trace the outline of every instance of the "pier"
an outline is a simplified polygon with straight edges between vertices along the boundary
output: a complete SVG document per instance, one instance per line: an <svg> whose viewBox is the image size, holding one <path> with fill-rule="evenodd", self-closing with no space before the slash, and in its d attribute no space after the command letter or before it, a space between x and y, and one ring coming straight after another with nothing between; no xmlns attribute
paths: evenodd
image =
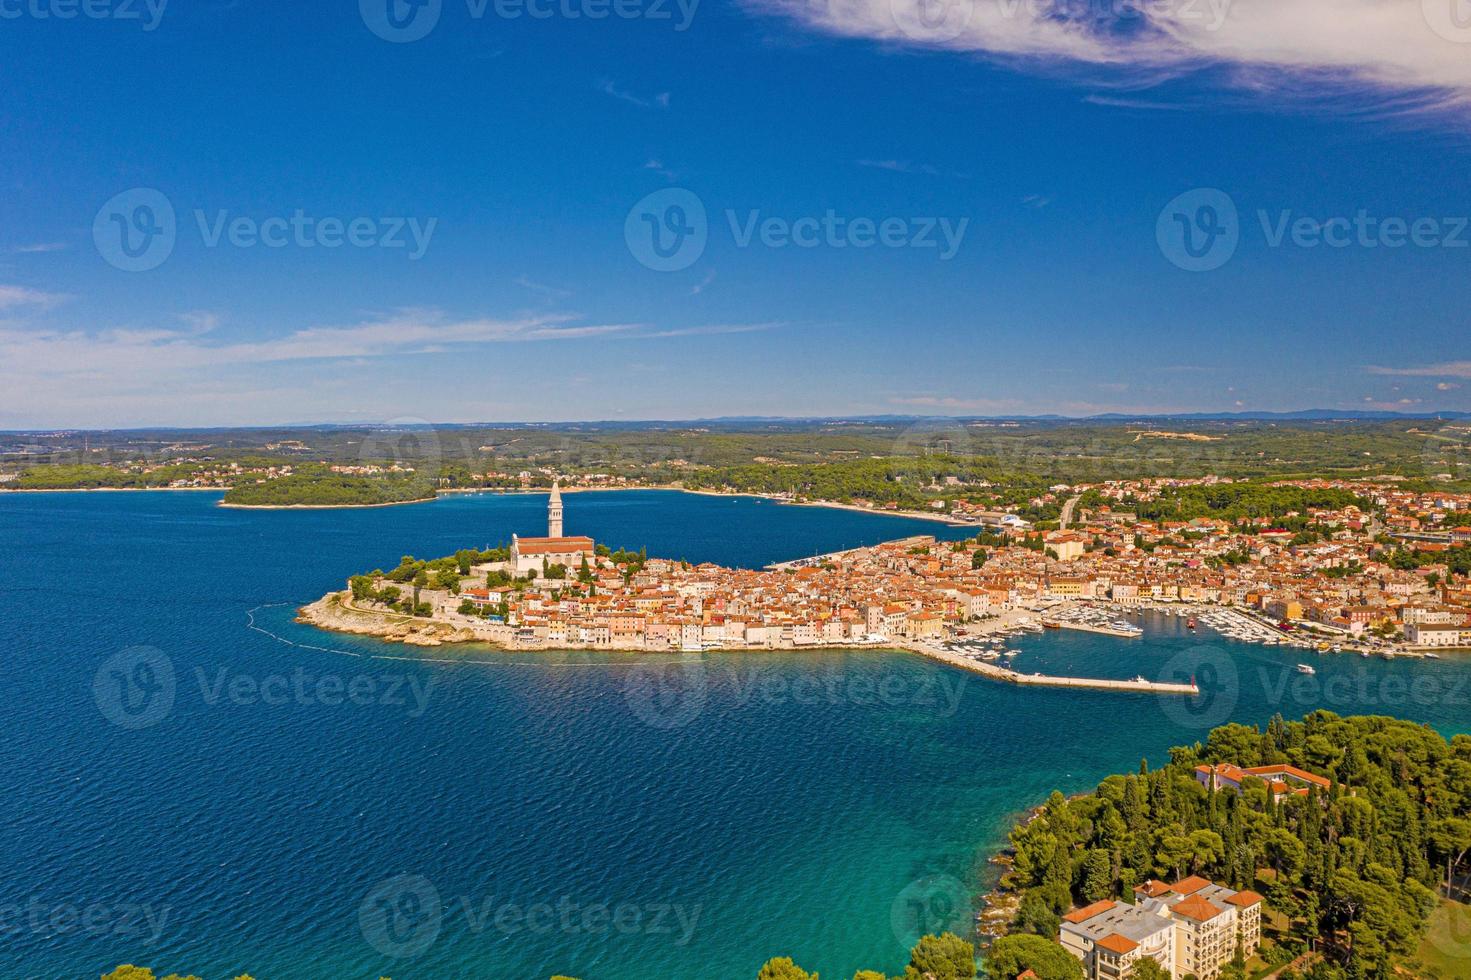
<svg viewBox="0 0 1471 980"><path fill-rule="evenodd" d="M1022 673L986 662L969 659L932 646L917 644L908 648L950 665L977 673L995 680L1025 685L1110 690L1191 696L1199 694L1199 687L1193 683L1185 684L1137 679L1125 680L1069 677Z"/></svg>
<svg viewBox="0 0 1471 980"><path fill-rule="evenodd" d="M1134 630L1124 630L1113 627L1072 620L1066 620L1044 619L1043 623L1044 627L1053 628L1069 629L1124 638L1137 638L1142 635L1142 631Z"/></svg>

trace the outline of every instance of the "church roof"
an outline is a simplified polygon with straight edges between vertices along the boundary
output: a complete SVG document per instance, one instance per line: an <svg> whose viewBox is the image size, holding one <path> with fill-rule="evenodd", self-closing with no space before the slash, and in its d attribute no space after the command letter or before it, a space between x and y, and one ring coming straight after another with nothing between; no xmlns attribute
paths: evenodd
<svg viewBox="0 0 1471 980"><path fill-rule="evenodd" d="M520 555L545 554L562 554L580 552L592 553L594 549L594 542L592 538L584 536L573 536L571 537L517 537L512 542Z"/></svg>

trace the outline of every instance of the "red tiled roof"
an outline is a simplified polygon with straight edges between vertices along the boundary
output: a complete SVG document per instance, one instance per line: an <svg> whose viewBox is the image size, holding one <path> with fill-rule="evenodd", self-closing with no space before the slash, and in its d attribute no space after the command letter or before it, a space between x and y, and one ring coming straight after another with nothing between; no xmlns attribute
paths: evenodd
<svg viewBox="0 0 1471 980"><path fill-rule="evenodd" d="M518 552L523 555L540 554L556 554L578 552L591 553L594 549L593 539L584 536L554 538L542 537L518 538L515 543Z"/></svg>
<svg viewBox="0 0 1471 980"><path fill-rule="evenodd" d="M1230 903L1239 907L1248 907L1263 902L1264 898L1259 894L1249 890L1244 890L1237 893L1227 900Z"/></svg>
<svg viewBox="0 0 1471 980"><path fill-rule="evenodd" d="M1139 944L1117 933L1112 933L1097 941L1096 945L1111 952L1122 955L1138 948Z"/></svg>
<svg viewBox="0 0 1471 980"><path fill-rule="evenodd" d="M1190 876L1175 883L1170 890L1178 894L1186 896L1192 895L1211 884L1209 880L1199 876Z"/></svg>
<svg viewBox="0 0 1471 980"><path fill-rule="evenodd" d="M1157 880L1151 880L1142 885L1135 886L1134 892L1153 898L1157 898L1169 892L1170 890L1169 886L1162 882Z"/></svg>
<svg viewBox="0 0 1471 980"><path fill-rule="evenodd" d="M1063 920L1077 925L1113 908L1117 903L1111 900L1102 900L1063 915Z"/></svg>
<svg viewBox="0 0 1471 980"><path fill-rule="evenodd" d="M1199 921L1207 921L1221 914L1222 910L1199 895L1190 895L1174 905L1172 911L1177 914Z"/></svg>

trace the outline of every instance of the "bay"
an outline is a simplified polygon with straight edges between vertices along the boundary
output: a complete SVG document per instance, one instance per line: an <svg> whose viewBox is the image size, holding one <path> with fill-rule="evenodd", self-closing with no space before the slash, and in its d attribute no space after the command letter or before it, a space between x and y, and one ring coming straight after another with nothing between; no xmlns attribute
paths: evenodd
<svg viewBox="0 0 1471 980"><path fill-rule="evenodd" d="M216 493L0 494L0 659L6 763L0 770L0 814L7 874L0 876L0 959L5 977L90 978L124 961L218 978L435 978L748 980L768 956L783 954L839 980L861 967L898 972L917 928L965 927L970 894L988 885L988 859L1014 818L1054 789L1075 793L1230 719L1255 723L1320 707L1418 718L1448 735L1471 730L1466 660L1407 662L1315 657L1316 676L1292 668L1309 653L1237 644L1171 617L1146 616L1137 641L1061 631L1019 639L1018 669L1105 676L1198 675L1207 694L1199 699L1004 686L906 654L873 651L682 655L508 654L475 647L422 651L297 626L293 611L359 571L541 531L545 496L453 496L428 504L367 510L247 511L218 508ZM739 498L633 491L567 495L567 531L666 557L749 566L919 533L964 534L936 523ZM161 694L130 715L113 686L139 679L140 663Z"/></svg>

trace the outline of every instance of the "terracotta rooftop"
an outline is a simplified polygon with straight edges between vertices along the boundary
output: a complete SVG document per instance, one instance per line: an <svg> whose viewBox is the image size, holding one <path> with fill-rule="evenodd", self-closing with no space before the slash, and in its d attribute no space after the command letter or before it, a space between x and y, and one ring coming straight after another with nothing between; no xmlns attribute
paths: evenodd
<svg viewBox="0 0 1471 980"><path fill-rule="evenodd" d="M1232 904L1241 907L1248 907L1263 902L1264 898L1259 894L1249 890L1242 890L1226 900Z"/></svg>
<svg viewBox="0 0 1471 980"><path fill-rule="evenodd" d="M1189 896L1212 884L1209 880L1199 876L1190 876L1175 883L1169 890L1181 895Z"/></svg>
<svg viewBox="0 0 1471 980"><path fill-rule="evenodd" d="M1068 913L1063 916L1064 921L1075 923L1081 923L1113 908L1117 903L1111 900L1102 900Z"/></svg>
<svg viewBox="0 0 1471 980"><path fill-rule="evenodd" d="M555 538L545 537L533 537L517 538L515 542L518 552L523 555L568 553L581 551L591 553L594 549L593 539L584 536Z"/></svg>
<svg viewBox="0 0 1471 980"><path fill-rule="evenodd" d="M1202 897L1193 895L1183 899L1174 905L1172 911L1176 914L1198 921L1207 921L1221 914L1224 911Z"/></svg>
<svg viewBox="0 0 1471 980"><path fill-rule="evenodd" d="M1122 955L1132 951L1139 947L1138 943L1117 933L1113 933L1097 941L1096 945L1111 952Z"/></svg>

